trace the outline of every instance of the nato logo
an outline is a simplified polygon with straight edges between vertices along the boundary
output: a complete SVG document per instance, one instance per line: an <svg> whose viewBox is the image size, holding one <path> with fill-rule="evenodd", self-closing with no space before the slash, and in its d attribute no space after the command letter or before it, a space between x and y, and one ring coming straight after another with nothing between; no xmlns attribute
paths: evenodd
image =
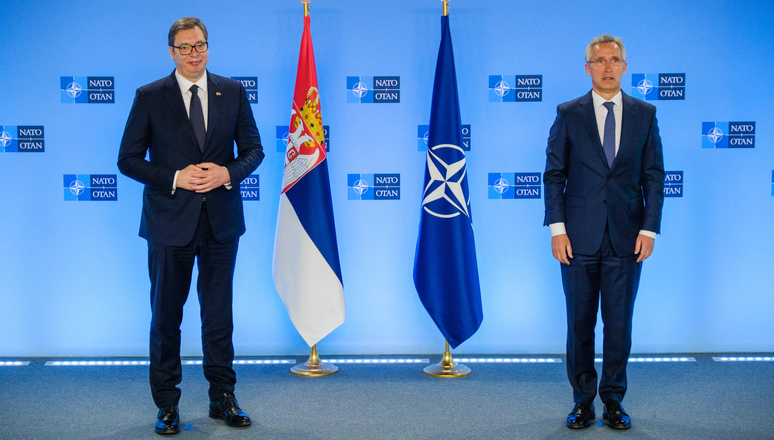
<svg viewBox="0 0 774 440"><path fill-rule="evenodd" d="M240 184L240 189L241 195L243 200L250 201L260 201L260 194L259 175L255 174L249 176L243 180Z"/></svg>
<svg viewBox="0 0 774 440"><path fill-rule="evenodd" d="M531 172L527 173L489 173L488 178L488 189L489 199L540 199L542 186L541 179L541 173L537 172Z"/></svg>
<svg viewBox="0 0 774 440"><path fill-rule="evenodd" d="M400 174L348 174L348 200L400 200Z"/></svg>
<svg viewBox="0 0 774 440"><path fill-rule="evenodd" d="M77 77L71 76L61 76L60 82L61 103L114 103L114 94L115 90L114 77L102 76Z"/></svg>
<svg viewBox="0 0 774 440"><path fill-rule="evenodd" d="M657 74L632 74L632 96L644 100L685 100L685 73L674 73L670 74L661 73Z"/></svg>
<svg viewBox="0 0 774 440"><path fill-rule="evenodd" d="M0 152L17 152L21 153L30 152L45 152L44 130L44 126L0 126Z"/></svg>
<svg viewBox="0 0 774 440"><path fill-rule="evenodd" d="M489 75L489 102L538 102L542 101L542 75Z"/></svg>
<svg viewBox="0 0 774 440"><path fill-rule="evenodd" d="M231 77L231 79L238 81L242 84L245 89L247 93L249 103L254 104L258 103L258 98L257 77Z"/></svg>
<svg viewBox="0 0 774 440"><path fill-rule="evenodd" d="M417 133L418 151L427 151L428 144L429 140L429 125L418 125ZM470 151L471 131L471 127L468 123L467 125L462 125L462 144L461 146L464 151Z"/></svg>
<svg viewBox="0 0 774 440"><path fill-rule="evenodd" d="M400 103L400 76L376 76L372 77L358 76L347 76L347 103Z"/></svg>
<svg viewBox="0 0 774 440"><path fill-rule="evenodd" d="M665 176L664 185L664 197L683 197L683 171L667 171Z"/></svg>
<svg viewBox="0 0 774 440"><path fill-rule="evenodd" d="M718 149L725 148L755 148L755 122L702 122L702 148Z"/></svg>
<svg viewBox="0 0 774 440"><path fill-rule="evenodd" d="M276 139L275 143L276 147L276 151L280 153L286 153L289 140L289 126L276 126ZM326 152L330 152L330 129L328 125L323 125L323 133L325 145Z"/></svg>
<svg viewBox="0 0 774 440"><path fill-rule="evenodd" d="M88 175L65 174L63 179L64 187L64 201L117 201L117 180L115 174L111 175L94 174Z"/></svg>

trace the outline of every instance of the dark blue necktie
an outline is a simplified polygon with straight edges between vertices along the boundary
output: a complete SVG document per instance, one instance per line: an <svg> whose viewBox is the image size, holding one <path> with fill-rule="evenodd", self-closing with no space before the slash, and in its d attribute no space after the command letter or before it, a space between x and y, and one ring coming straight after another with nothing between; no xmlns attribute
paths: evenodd
<svg viewBox="0 0 774 440"><path fill-rule="evenodd" d="M615 156L615 119L613 110L614 102L605 102L603 105L607 108L608 112L605 119L603 142L603 148L609 167L612 168L613 163Z"/></svg>
<svg viewBox="0 0 774 440"><path fill-rule="evenodd" d="M199 148L203 151L205 142L206 132L202 106L201 102L198 96L198 85L192 85L190 89L192 94L190 102L189 115L197 141Z"/></svg>

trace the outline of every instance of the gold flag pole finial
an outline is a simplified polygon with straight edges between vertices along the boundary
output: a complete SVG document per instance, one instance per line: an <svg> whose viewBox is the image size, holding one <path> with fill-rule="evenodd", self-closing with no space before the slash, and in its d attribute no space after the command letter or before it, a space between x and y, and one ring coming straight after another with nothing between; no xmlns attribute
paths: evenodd
<svg viewBox="0 0 774 440"><path fill-rule="evenodd" d="M449 378L453 378L466 376L471 373L471 369L464 365L455 363L452 358L448 341L445 342L445 350L442 361L437 364L428 366L423 369L424 373L434 377Z"/></svg>
<svg viewBox="0 0 774 440"><path fill-rule="evenodd" d="M338 369L335 365L321 361L317 353L316 344L312 347L310 356L306 363L302 364L300 363L291 368L291 373L295 375L307 377L319 377L328 376L337 373Z"/></svg>
<svg viewBox="0 0 774 440"><path fill-rule="evenodd" d="M304 17L308 17L309 15L309 4L311 0L301 0L301 1L304 5Z"/></svg>
<svg viewBox="0 0 774 440"><path fill-rule="evenodd" d="M441 0L443 3L443 16L448 16L448 2L451 0Z"/></svg>

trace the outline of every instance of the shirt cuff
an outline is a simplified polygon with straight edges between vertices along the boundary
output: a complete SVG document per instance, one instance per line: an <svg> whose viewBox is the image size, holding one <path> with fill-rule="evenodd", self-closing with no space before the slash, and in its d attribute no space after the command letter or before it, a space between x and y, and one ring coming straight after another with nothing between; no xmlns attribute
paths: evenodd
<svg viewBox="0 0 774 440"><path fill-rule="evenodd" d="M550 224L549 225L550 230L552 238L554 236L565 234L566 234L566 231L564 222L559 222Z"/></svg>
<svg viewBox="0 0 774 440"><path fill-rule="evenodd" d="M177 170L174 175L173 179L173 183L171 193L173 196L177 188L176 185L177 178L181 170Z"/></svg>
<svg viewBox="0 0 774 440"><path fill-rule="evenodd" d="M227 182L229 183L225 183L224 186L227 190L231 190L232 189L232 185L231 182Z"/></svg>
<svg viewBox="0 0 774 440"><path fill-rule="evenodd" d="M651 238L655 240L657 235L655 232L648 231L644 230L640 230L639 233L640 235L644 235Z"/></svg>

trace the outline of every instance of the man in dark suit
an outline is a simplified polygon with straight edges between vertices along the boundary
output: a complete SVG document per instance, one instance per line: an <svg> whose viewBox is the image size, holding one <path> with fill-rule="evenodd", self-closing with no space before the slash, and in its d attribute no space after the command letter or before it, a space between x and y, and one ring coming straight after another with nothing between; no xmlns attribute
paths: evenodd
<svg viewBox="0 0 774 440"><path fill-rule="evenodd" d="M660 232L664 176L663 154L654 106L631 97L621 91L621 78L627 68L625 47L619 38L603 35L591 41L586 50L586 71L592 80L592 92L558 106L556 119L550 131L544 180L546 209L544 224L551 228L553 256L559 261L566 300L568 329L567 344L567 365L569 381L573 389L575 406L567 419L568 428L584 428L590 425L595 417L594 401L597 390L597 375L594 364L596 319L600 300L604 330L602 374L599 383L599 395L604 405L604 418L609 426L616 429L629 429L632 421L621 405L627 386L626 367L630 353L633 309L643 262L653 251L655 236Z"/></svg>
<svg viewBox="0 0 774 440"><path fill-rule="evenodd" d="M174 434L179 432L179 384L182 378L180 355L180 327L183 309L190 287L194 262L198 259L197 289L201 311L204 374L209 382L209 417L224 419L229 426L250 426L251 420L239 407L234 395L235 375L232 365L234 354L232 339L232 285L239 238L246 230L239 184L257 168L264 156L259 134L245 90L239 82L207 72L208 48L206 27L197 18L189 17L174 22L168 34L169 51L176 67L173 74L138 89L125 129L119 152L118 167L123 174L144 184L140 235L148 241L152 318L150 333L150 385L155 404L159 407L155 428L158 434Z"/></svg>

